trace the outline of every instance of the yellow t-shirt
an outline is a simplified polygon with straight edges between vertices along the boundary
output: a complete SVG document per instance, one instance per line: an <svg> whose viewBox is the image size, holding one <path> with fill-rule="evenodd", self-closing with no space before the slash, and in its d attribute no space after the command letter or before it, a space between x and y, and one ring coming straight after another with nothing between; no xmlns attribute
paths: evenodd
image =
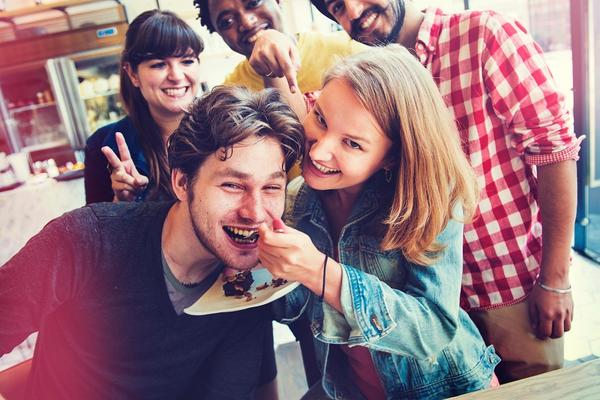
<svg viewBox="0 0 600 400"><path fill-rule="evenodd" d="M298 48L301 64L297 77L299 88L302 93L311 92L321 89L322 78L325 72L341 58L362 51L368 47L353 40L343 31L331 33L307 32L298 34ZM244 60L228 75L224 83L229 86L242 85L254 90L262 90L264 86L262 77L257 74L250 65L248 60Z"/></svg>

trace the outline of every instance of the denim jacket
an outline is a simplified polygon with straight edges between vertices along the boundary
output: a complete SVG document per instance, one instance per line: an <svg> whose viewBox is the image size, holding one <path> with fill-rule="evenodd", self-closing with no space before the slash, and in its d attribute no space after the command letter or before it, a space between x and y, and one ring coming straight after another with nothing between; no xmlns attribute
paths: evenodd
<svg viewBox="0 0 600 400"><path fill-rule="evenodd" d="M462 246L463 224L451 220L436 240L447 247L431 266L416 265L407 261L400 251L381 251L380 246L385 228L382 223L389 210L392 199L376 189L387 186L382 177L377 174L366 184L349 218L341 231L338 247L339 261L343 269L341 300L343 315L302 286L286 296L283 323L291 323L305 311L314 337L317 359L323 375L323 388L332 399L364 399L350 377L348 363L340 348L331 344L361 345L368 348L388 399L435 399L448 397L485 388L489 385L495 365L500 361L492 346L486 347L476 327L459 305L462 268ZM304 184L300 176L289 184L286 217L288 224L308 234L319 250L332 256L334 244L328 231L327 219L317 193Z"/></svg>

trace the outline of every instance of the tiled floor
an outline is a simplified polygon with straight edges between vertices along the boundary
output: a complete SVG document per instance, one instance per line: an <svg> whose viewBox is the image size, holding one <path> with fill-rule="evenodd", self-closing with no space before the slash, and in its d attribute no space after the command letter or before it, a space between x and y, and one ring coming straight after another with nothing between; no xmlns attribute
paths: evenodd
<svg viewBox="0 0 600 400"><path fill-rule="evenodd" d="M574 319L571 331L565 335L565 366L570 367L592 359L600 357L600 265L576 254L570 276L573 289L573 294L575 306ZM274 322L275 339L278 369L278 376L280 399L297 400L307 391L299 347L294 341L294 337L286 326Z"/></svg>

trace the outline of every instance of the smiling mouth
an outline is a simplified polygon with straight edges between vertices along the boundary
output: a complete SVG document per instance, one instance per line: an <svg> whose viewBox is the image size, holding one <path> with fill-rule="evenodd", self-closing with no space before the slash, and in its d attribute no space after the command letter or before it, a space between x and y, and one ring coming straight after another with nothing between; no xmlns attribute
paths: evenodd
<svg viewBox="0 0 600 400"><path fill-rule="evenodd" d="M251 244L256 243L259 237L258 233L258 229L241 229L236 227L230 226L223 226L223 229L226 233L234 242L242 244Z"/></svg>
<svg viewBox="0 0 600 400"><path fill-rule="evenodd" d="M184 97L187 92L189 88L189 86L184 86L186 87L170 88L166 88L162 89L163 93L170 97L177 98Z"/></svg>
<svg viewBox="0 0 600 400"><path fill-rule="evenodd" d="M364 31L371 27L373 23L378 16L379 14L372 10L366 12L367 16L364 17L360 20L359 27L361 31Z"/></svg>
<svg viewBox="0 0 600 400"><path fill-rule="evenodd" d="M311 162L314 167L319 171L325 174L335 174L341 172L341 170L337 169L333 169L323 166L320 164L311 159L310 160Z"/></svg>
<svg viewBox="0 0 600 400"><path fill-rule="evenodd" d="M243 37L242 42L246 45L248 45L253 46L256 41L259 37L261 32L268 29L272 29L271 28L268 24L262 24L262 25L255 27L250 33Z"/></svg>

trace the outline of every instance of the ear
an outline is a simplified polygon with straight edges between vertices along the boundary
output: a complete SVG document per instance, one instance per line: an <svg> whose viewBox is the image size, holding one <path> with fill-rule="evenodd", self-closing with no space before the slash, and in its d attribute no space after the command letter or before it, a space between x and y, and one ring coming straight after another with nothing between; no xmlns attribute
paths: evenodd
<svg viewBox="0 0 600 400"><path fill-rule="evenodd" d="M139 87L139 79L137 74L132 68L130 63L125 63L123 67L127 73L132 83L135 87Z"/></svg>
<svg viewBox="0 0 600 400"><path fill-rule="evenodd" d="M182 202L187 201L188 197L187 195L187 191L190 190L189 183L187 175L183 173L180 169L174 168L171 173L171 182L173 190L178 200Z"/></svg>

